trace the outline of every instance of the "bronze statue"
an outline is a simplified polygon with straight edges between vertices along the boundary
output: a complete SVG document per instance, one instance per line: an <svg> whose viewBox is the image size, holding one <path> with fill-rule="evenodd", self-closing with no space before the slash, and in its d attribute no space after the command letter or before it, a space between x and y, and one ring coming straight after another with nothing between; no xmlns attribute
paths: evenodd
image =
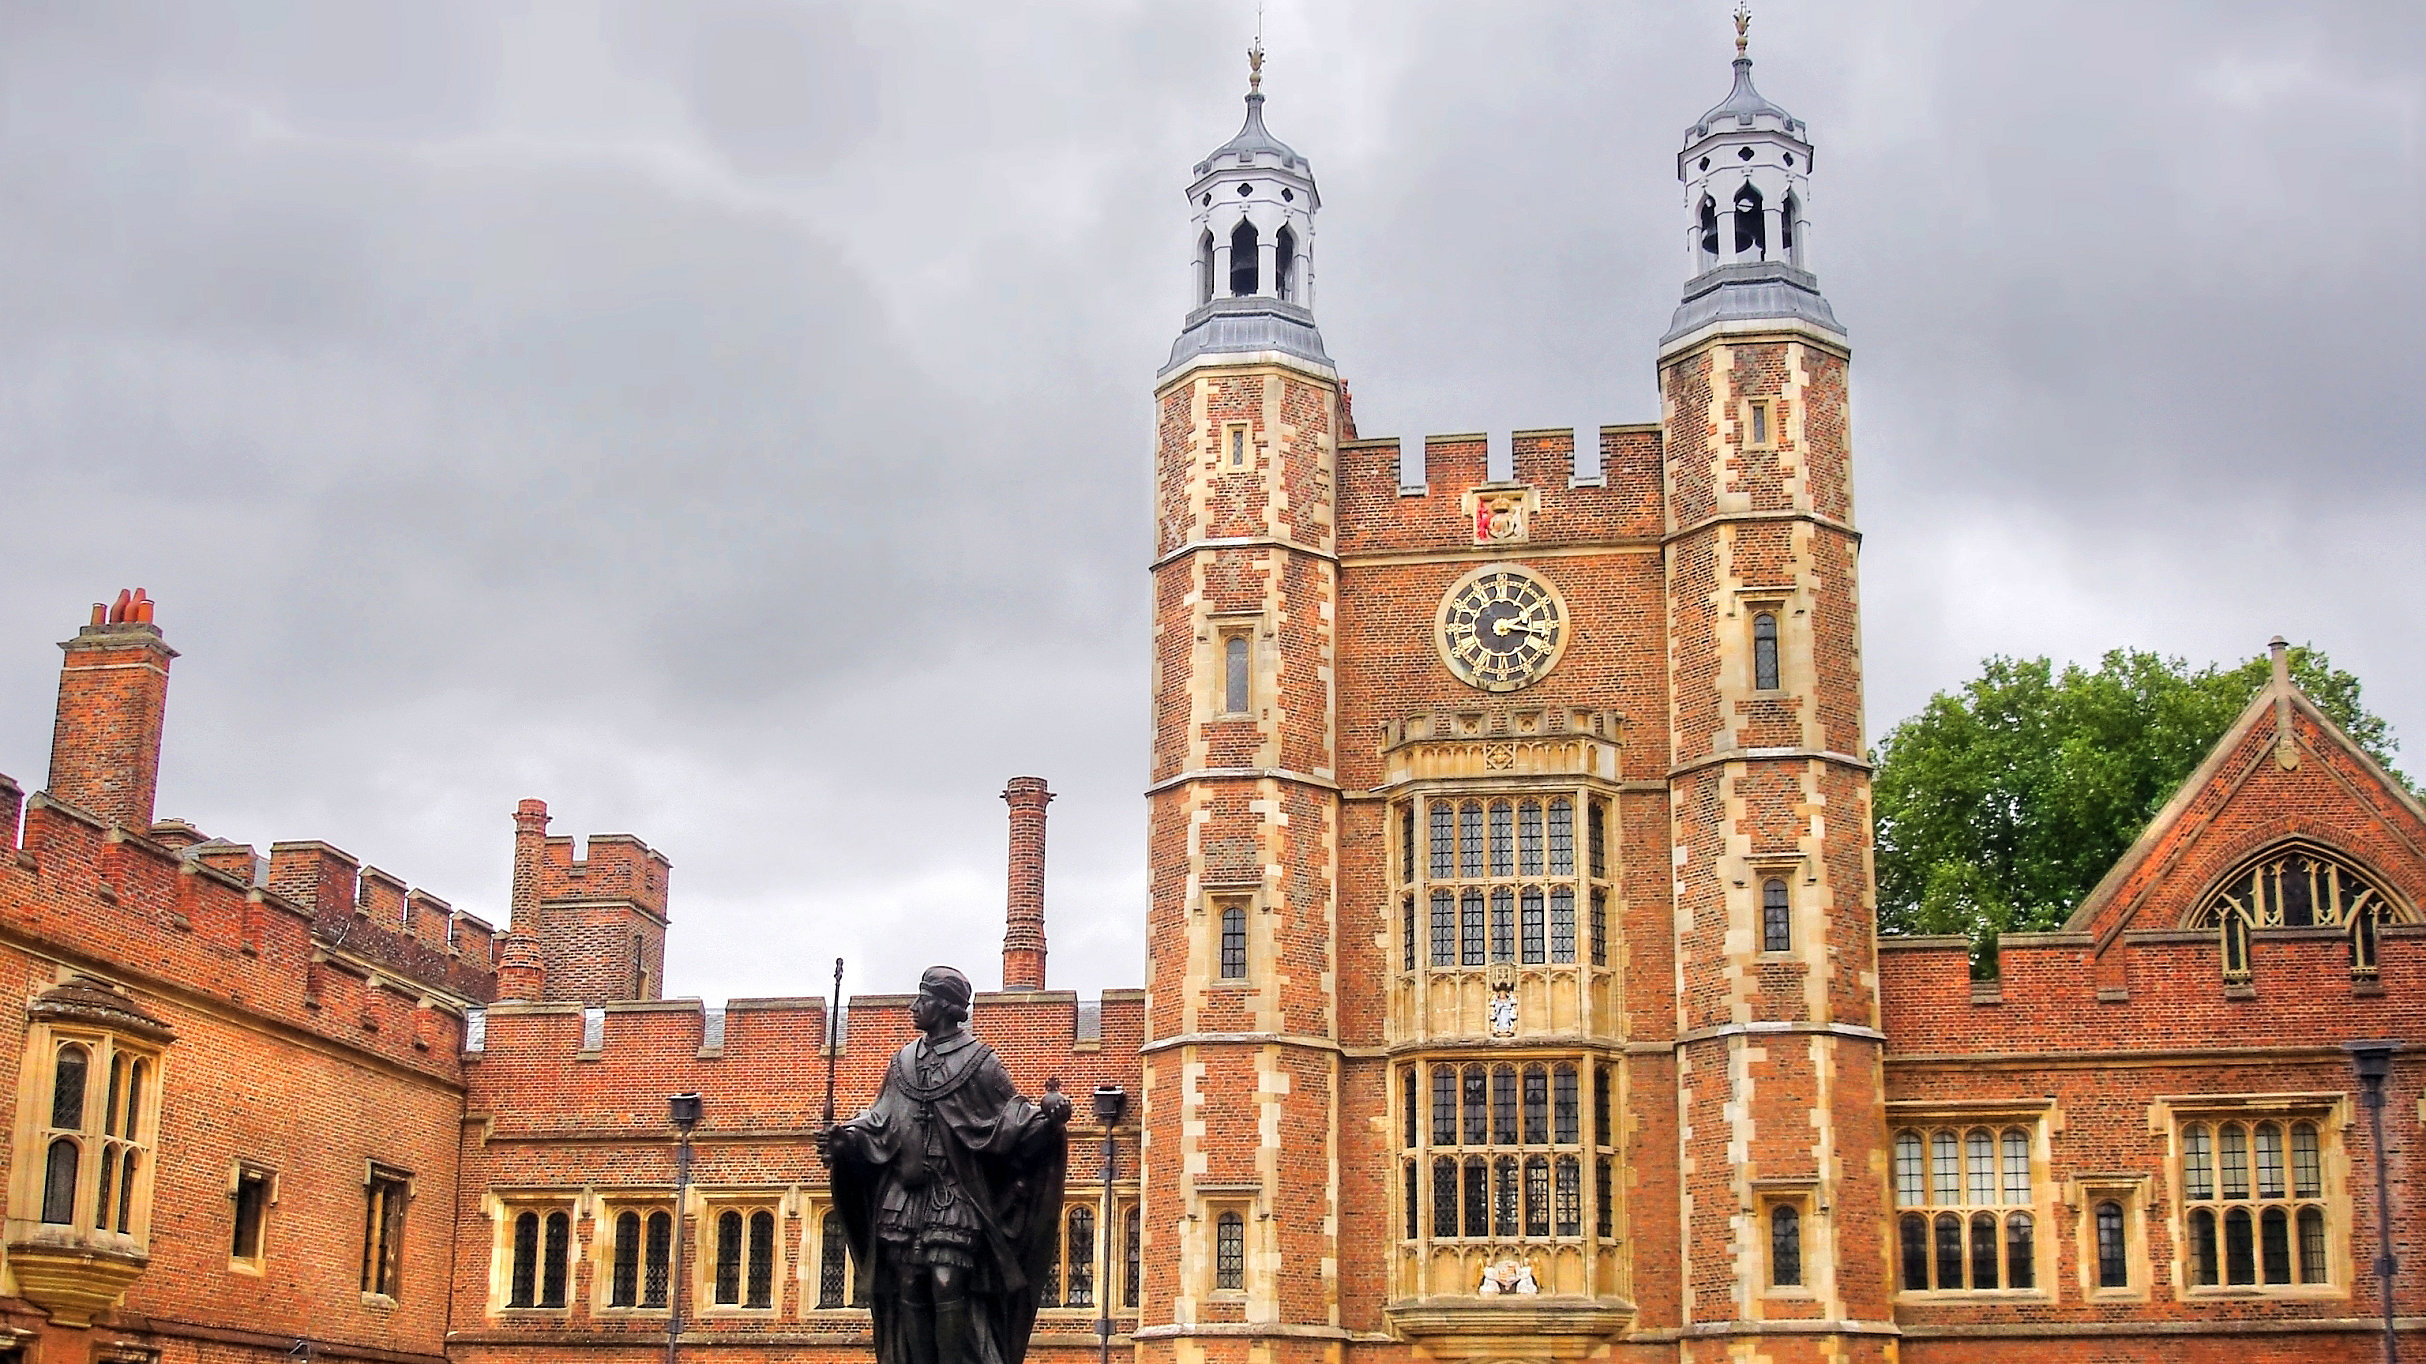
<svg viewBox="0 0 2426 1364"><path fill-rule="evenodd" d="M1036 1103L1019 1095L994 1051L965 1030L973 987L961 971L939 966L924 972L910 1016L923 1035L896 1053L874 1105L853 1119L821 1130L818 1140L856 1268L859 1292L873 1308L876 1364L1021 1364L1057 1244L1066 1164L1065 1128L1072 1106L1053 1084Z"/></svg>

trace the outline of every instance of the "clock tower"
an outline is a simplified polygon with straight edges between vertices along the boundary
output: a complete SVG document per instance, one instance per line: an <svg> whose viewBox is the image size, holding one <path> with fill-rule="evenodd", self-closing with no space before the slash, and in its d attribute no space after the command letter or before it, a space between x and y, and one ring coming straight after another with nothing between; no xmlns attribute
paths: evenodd
<svg viewBox="0 0 2426 1364"><path fill-rule="evenodd" d="M1732 92L1690 131L1681 154L1688 284L1658 355L1659 422L1362 439L1312 313L1315 183L1307 161L1265 129L1258 54L1240 133L1197 165L1189 187L1192 306L1156 389L1156 519L1141 1357L1176 1361L1581 1359L1878 1359L1896 1339L1882 1249L1884 1129L1846 404L1847 340L1809 269L1812 144L1804 125L1759 95L1740 45Z"/></svg>

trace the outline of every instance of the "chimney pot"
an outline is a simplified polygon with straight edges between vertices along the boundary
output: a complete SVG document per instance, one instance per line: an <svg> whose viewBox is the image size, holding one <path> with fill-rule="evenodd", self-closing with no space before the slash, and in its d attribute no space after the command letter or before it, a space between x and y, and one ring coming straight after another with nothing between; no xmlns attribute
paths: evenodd
<svg viewBox="0 0 2426 1364"><path fill-rule="evenodd" d="M150 829L153 819L170 661L177 657L151 621L150 602L133 590L120 592L115 607L95 607L95 621L65 643L48 787L52 796L138 832Z"/></svg>

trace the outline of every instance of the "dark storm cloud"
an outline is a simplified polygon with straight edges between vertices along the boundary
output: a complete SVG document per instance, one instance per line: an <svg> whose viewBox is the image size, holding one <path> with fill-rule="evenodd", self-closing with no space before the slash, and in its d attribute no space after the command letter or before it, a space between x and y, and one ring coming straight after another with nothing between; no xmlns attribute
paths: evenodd
<svg viewBox="0 0 2426 1364"><path fill-rule="evenodd" d="M939 951L990 975L999 934L1002 777L1051 777L1054 978L1089 989L1140 977L1148 387L1183 306L1187 168L1235 128L1250 4L1232 5L12 6L0 20L0 517L13 581L0 612L0 771L40 779L57 640L95 597L141 581L179 648L162 808L234 839L324 837L501 920L509 810L521 795L549 797L561 832L631 828L677 860L672 986L713 996L815 990L821 960L848 953L857 985L889 989ZM1754 21L1761 88L1813 127L1815 262L1853 334L1873 729L1999 650L2084 656L2119 643L2238 658L2281 629L2362 672L2379 709L2426 745L2415 605L2426 478L2405 397L2425 246L2426 21L2414 6L1773 4ZM1317 309L1369 435L1655 418L1651 355L1683 274L1678 135L1727 86L1725 6L1297 4L1269 9L1271 124L1322 176Z"/></svg>

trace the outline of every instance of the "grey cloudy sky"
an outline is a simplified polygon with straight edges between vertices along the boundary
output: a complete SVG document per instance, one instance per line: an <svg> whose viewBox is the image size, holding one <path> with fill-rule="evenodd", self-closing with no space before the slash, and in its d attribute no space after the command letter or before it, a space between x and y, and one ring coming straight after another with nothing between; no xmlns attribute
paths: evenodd
<svg viewBox="0 0 2426 1364"><path fill-rule="evenodd" d="M1188 168L1236 128L1254 3L154 4L14 0L0 18L0 769L34 785L45 768L58 651L92 600L141 583L178 648L161 808L234 840L323 837L502 924L513 802L549 799L560 832L635 831L676 861L671 993L809 994L841 953L858 989L894 989L938 955L996 976L1007 775L1050 777L1053 983L1089 990L1141 978L1150 382L1186 305ZM2237 660L2279 630L2350 667L2426 768L2426 638L2419 629L2426 485L2414 392L2426 282L2426 8L2413 3L1763 2L1753 29L1762 91L1808 121L1817 142L1813 260L1853 340L1870 713L1874 734L1996 651L2087 658L2118 644ZM1321 177L1318 314L1369 436L1655 418L1654 348L1681 284L1680 132L1727 89L1725 0L1557 5L1270 0L1269 121Z"/></svg>

